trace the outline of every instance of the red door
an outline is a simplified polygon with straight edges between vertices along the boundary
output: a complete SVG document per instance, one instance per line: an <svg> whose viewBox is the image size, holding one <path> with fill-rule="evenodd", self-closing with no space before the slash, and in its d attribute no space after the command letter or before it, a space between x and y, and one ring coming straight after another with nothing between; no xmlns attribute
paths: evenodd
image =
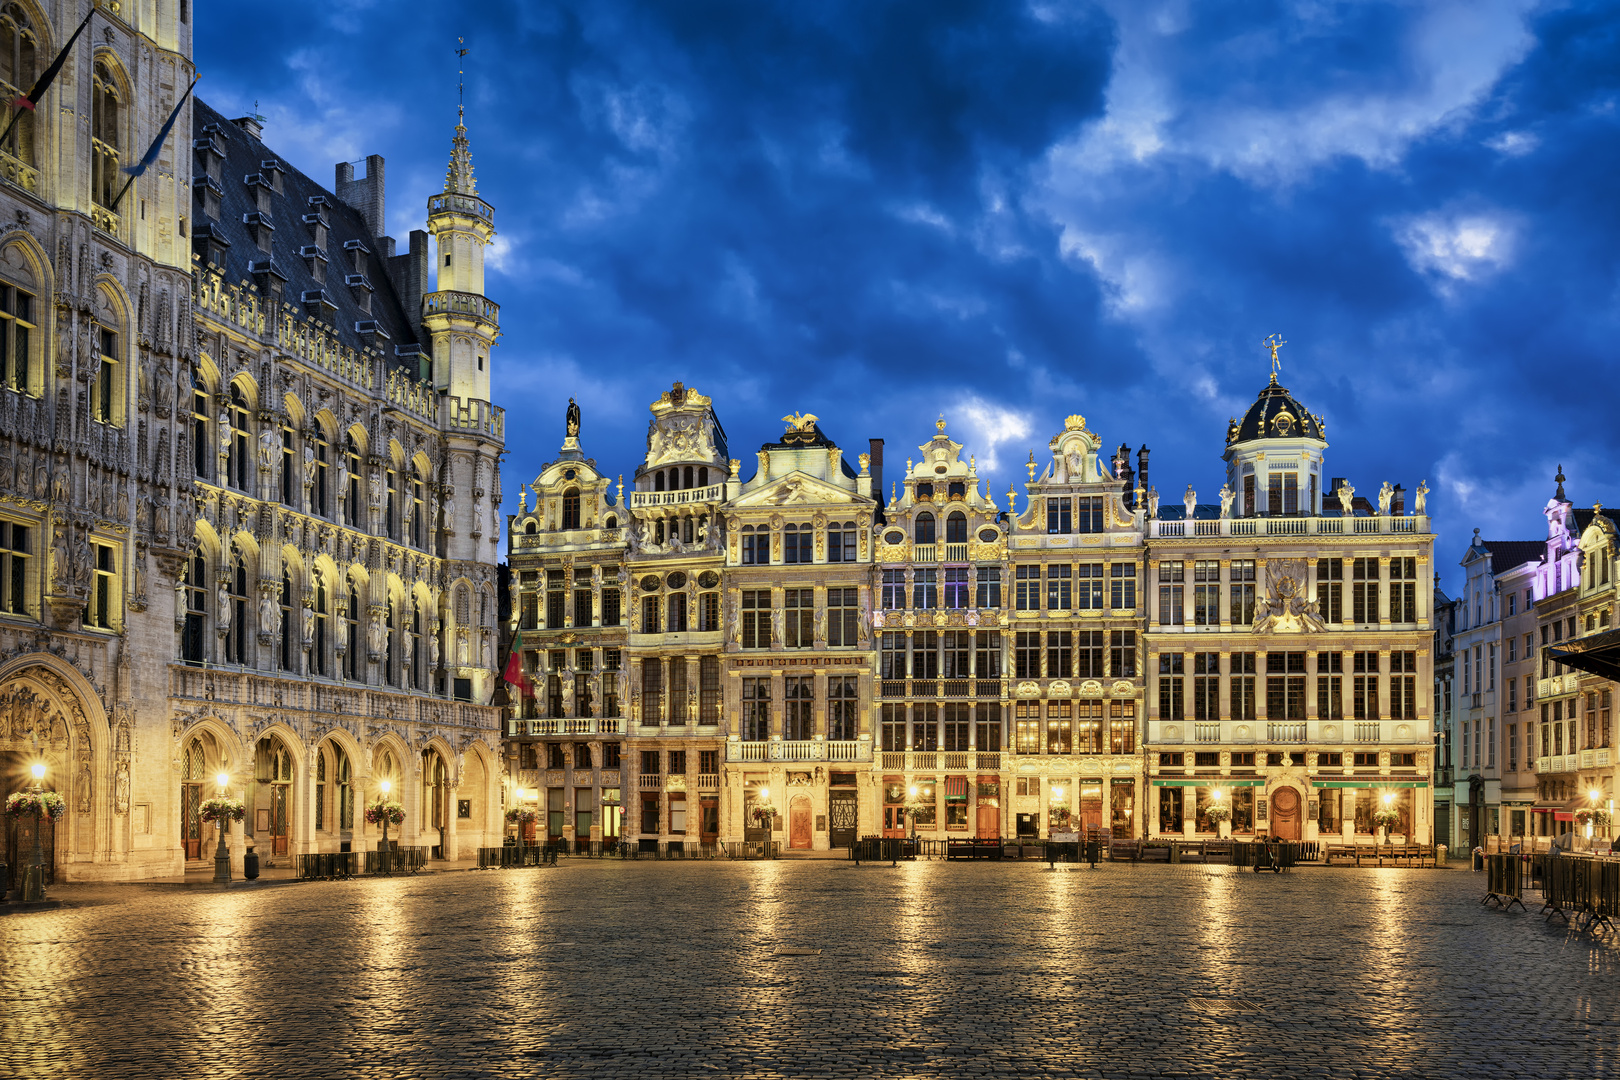
<svg viewBox="0 0 1620 1080"><path fill-rule="evenodd" d="M790 809L790 849L807 850L812 847L811 824L811 810L809 800L801 797L793 800Z"/></svg>

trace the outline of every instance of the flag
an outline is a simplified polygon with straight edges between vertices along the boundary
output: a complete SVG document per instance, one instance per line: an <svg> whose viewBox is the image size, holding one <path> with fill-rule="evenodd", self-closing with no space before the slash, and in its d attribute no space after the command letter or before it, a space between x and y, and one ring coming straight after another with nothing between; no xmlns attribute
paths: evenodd
<svg viewBox="0 0 1620 1080"><path fill-rule="evenodd" d="M191 94L200 79L200 75L193 79L185 93L179 100L142 159L135 165L124 168L123 172L133 177L142 175L156 160L167 137L175 124L182 106Z"/></svg>
<svg viewBox="0 0 1620 1080"><path fill-rule="evenodd" d="M0 134L0 144L4 144L20 118L22 110L34 111L60 71L77 39L87 26L97 9L93 2L90 10L60 51L52 63L39 78L27 95L14 99L11 103L15 111L3 134Z"/></svg>
<svg viewBox="0 0 1620 1080"><path fill-rule="evenodd" d="M507 665L503 675L504 681L511 685L516 686L524 696L532 696L533 690L532 683L523 675L521 659L522 650L521 631L514 641Z"/></svg>
<svg viewBox="0 0 1620 1080"><path fill-rule="evenodd" d="M40 77L26 96L15 99L12 103L14 107L34 110L62 68L75 42L86 27L95 13L96 5L92 3L90 11L62 48L52 63Z"/></svg>

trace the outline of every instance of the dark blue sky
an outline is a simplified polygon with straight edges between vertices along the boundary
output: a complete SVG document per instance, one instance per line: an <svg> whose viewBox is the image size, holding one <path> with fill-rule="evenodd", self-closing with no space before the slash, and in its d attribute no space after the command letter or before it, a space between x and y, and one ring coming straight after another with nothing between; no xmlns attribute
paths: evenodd
<svg viewBox="0 0 1620 1080"><path fill-rule="evenodd" d="M754 448L781 432L781 415L808 410L851 453L884 436L893 476L943 411L1002 504L1026 457L1079 411L1109 445L1151 446L1153 482L1172 504L1189 481L1208 502L1222 482L1225 420L1243 412L1268 377L1262 336L1283 334L1283 383L1327 421L1329 470L1371 496L1382 481L1430 484L1444 584L1454 587L1468 536L1537 538L1558 464L1578 505L1615 504L1617 290L1620 286L1620 9L1615 4L1123 1L1099 4L956 0L771 4L750 0L421 3L198 4L196 54L204 100L234 116L258 102L268 143L327 185L335 162L381 152L388 160L389 230L402 241L443 181L455 111L455 38L468 38L467 118L481 192L497 209L488 292L503 307L494 394L508 412L507 508L560 443L566 397L580 400L585 448L608 471L630 473L642 453L648 403L676 378L712 396L747 476Z"/></svg>

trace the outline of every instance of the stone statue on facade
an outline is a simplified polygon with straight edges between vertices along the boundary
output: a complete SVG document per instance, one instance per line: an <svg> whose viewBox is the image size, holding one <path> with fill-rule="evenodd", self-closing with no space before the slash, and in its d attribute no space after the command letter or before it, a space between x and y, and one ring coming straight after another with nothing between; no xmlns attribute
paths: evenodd
<svg viewBox="0 0 1620 1080"><path fill-rule="evenodd" d="M1430 490L1427 484L1426 479L1419 484L1414 494L1415 498L1414 509L1415 514L1421 516L1426 514L1426 500Z"/></svg>
<svg viewBox="0 0 1620 1080"><path fill-rule="evenodd" d="M1345 479L1340 484L1335 493L1341 505L1342 515L1347 517L1353 515L1353 500L1355 488Z"/></svg>
<svg viewBox="0 0 1620 1080"><path fill-rule="evenodd" d="M577 437L580 429L580 411L573 397L570 397L566 413L566 434L570 437Z"/></svg>
<svg viewBox="0 0 1620 1080"><path fill-rule="evenodd" d="M1188 484L1184 494L1185 519L1189 521L1193 520L1196 506L1196 493L1192 485Z"/></svg>
<svg viewBox="0 0 1620 1080"><path fill-rule="evenodd" d="M259 604L259 611L260 633L268 635L274 635L279 631L281 614L276 588L272 586L261 588Z"/></svg>
<svg viewBox="0 0 1620 1080"><path fill-rule="evenodd" d="M1378 512L1381 516L1389 514L1394 493L1394 487L1386 480L1381 486L1378 495Z"/></svg>
<svg viewBox="0 0 1620 1080"><path fill-rule="evenodd" d="M1229 484L1223 484L1219 494L1221 508L1219 516L1223 519L1231 518L1231 510L1236 494Z"/></svg>
<svg viewBox="0 0 1620 1080"><path fill-rule="evenodd" d="M1160 500L1160 496L1155 487L1150 487L1146 494L1146 499L1148 510L1148 516L1154 518L1158 518Z"/></svg>

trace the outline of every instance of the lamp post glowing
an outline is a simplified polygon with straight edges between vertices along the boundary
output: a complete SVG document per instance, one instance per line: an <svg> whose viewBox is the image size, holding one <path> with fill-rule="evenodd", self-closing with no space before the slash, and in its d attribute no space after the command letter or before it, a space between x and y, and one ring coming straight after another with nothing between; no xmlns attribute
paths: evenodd
<svg viewBox="0 0 1620 1080"><path fill-rule="evenodd" d="M1602 793L1597 789L1591 789L1588 794L1591 805L1591 812L1588 817L1585 834L1590 846L1594 835L1598 809L1598 802Z"/></svg>
<svg viewBox="0 0 1620 1080"><path fill-rule="evenodd" d="M38 807L43 803L36 803L31 864L25 876L23 895L23 902L43 902L46 898L44 883L44 869L41 836L42 817ZM32 792L36 795L41 795L43 791L42 783L46 770L44 762L36 762L30 767L33 779Z"/></svg>
<svg viewBox="0 0 1620 1080"><path fill-rule="evenodd" d="M227 832L229 824L229 816L223 816L217 819L218 839L216 851L214 882L228 885L231 879L230 856L227 841ZM218 798L225 799L230 778L227 773L221 772L216 775Z"/></svg>
<svg viewBox="0 0 1620 1080"><path fill-rule="evenodd" d="M919 786L911 785L908 790L908 814L910 821L910 837L914 842L916 838L916 815L919 797Z"/></svg>
<svg viewBox="0 0 1620 1080"><path fill-rule="evenodd" d="M389 847L389 821L386 811L382 817L383 830L382 847L384 862L384 872L391 875L391 853ZM380 781L380 790L382 797L382 802L386 804L388 795L391 789L391 782L385 778Z"/></svg>

